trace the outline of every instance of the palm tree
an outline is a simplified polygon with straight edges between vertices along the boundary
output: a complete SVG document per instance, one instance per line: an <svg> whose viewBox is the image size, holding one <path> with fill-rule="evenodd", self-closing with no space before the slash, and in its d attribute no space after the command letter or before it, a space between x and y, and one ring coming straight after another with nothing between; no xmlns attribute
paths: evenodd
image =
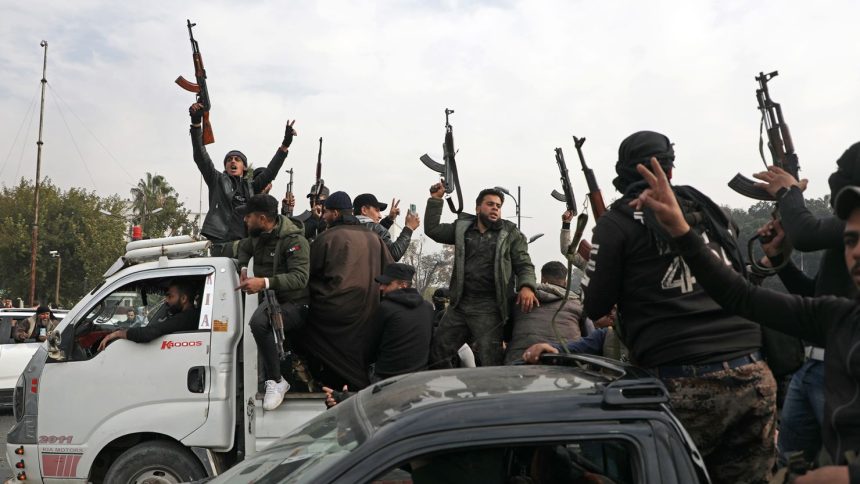
<svg viewBox="0 0 860 484"><path fill-rule="evenodd" d="M131 203L132 212L139 221L141 226L145 225L147 215L164 208L168 199L173 198L175 199L177 194L162 175L154 175L147 172L145 178L140 179L137 186L131 189L132 200Z"/></svg>

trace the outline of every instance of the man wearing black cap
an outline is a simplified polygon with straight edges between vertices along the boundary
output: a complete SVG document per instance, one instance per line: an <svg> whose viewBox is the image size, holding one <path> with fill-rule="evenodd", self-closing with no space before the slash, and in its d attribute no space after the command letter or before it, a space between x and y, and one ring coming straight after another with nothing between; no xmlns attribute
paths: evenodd
<svg viewBox="0 0 860 484"><path fill-rule="evenodd" d="M860 413L860 305L856 298L851 299L826 296L812 298L785 294L752 285L726 266L689 224L659 163L652 162L649 170L644 167L638 168L651 187L630 202L640 208L647 207L653 214L702 287L727 310L763 325L804 339L826 349L824 360L826 375L823 439L824 447L835 466L826 466L798 477L793 482L800 484L819 483L860 483ZM855 286L860 287L860 187L848 186L839 191L835 205L837 216L846 222L843 237L845 248L843 254L845 264Z"/></svg>
<svg viewBox="0 0 860 484"><path fill-rule="evenodd" d="M323 217L329 227L313 241L311 248L309 290L310 294L310 311L302 339L312 373L329 388L340 388L347 383L351 389L360 389L368 385L366 349L369 322L379 306L379 295L374 278L381 274L387 264L393 262L387 248L379 237L362 224L352 215L353 205L348 193L339 191L331 194L325 202Z"/></svg>
<svg viewBox="0 0 860 484"><path fill-rule="evenodd" d="M397 262L402 258L409 246L413 232L419 227L420 221L418 215L409 211L406 216L405 226L401 231L396 241L391 239L391 235L386 227L380 223L382 219L381 211L385 210L389 205L379 202L373 194L366 193L356 197L353 204L354 208L354 214L360 222L379 235L389 250L393 259Z"/></svg>
<svg viewBox="0 0 860 484"><path fill-rule="evenodd" d="M761 330L758 325L724 310L699 285L682 258L672 247L670 238L657 222L650 211L642 211L628 205L648 186L636 166L654 157L670 176L675 157L672 144L666 136L652 131L640 131L626 138L620 145L614 185L622 195L596 223L592 239L593 252L583 280L585 313L595 321L609 313L616 304L618 308L617 332L635 364L652 370L668 387L675 412L695 441L715 482L754 482L766 478L775 458L774 436L776 387L774 379L761 354ZM735 236L736 231L725 213L705 195L688 186L673 186L695 231L705 237L710 249L738 272L745 271L744 261Z"/></svg>
<svg viewBox="0 0 860 484"><path fill-rule="evenodd" d="M324 203L330 192L329 187L323 186L318 188L315 183L311 188L307 196L311 208L293 218L304 224L305 237L311 242L321 232L325 230L326 225L322 218ZM291 193L286 195L282 202L281 214L287 216L290 210L295 207L295 196Z"/></svg>
<svg viewBox="0 0 860 484"><path fill-rule="evenodd" d="M388 264L383 273L374 279L378 282L382 299L371 323L368 359L370 366L370 382L374 383L385 378L426 369L428 362L433 320L433 306L422 297L412 285L415 270L412 266L400 263Z"/></svg>
<svg viewBox="0 0 860 484"><path fill-rule="evenodd" d="M244 205L251 196L262 191L277 175L286 158L290 144L297 134L293 128L294 120L287 123L284 139L267 167L259 175L249 179L245 177L248 165L247 157L238 150L229 151L224 159L224 171L217 171L202 141L202 124L203 108L201 104L195 102L189 109L191 120L191 135L194 160L209 190L209 208L201 230L202 235L212 241L212 255L231 257L235 256L235 243L246 236L243 218L235 211L239 206Z"/></svg>
<svg viewBox="0 0 860 484"><path fill-rule="evenodd" d="M309 276L309 244L302 233L302 229L286 217L278 215L278 201L268 194L254 195L239 211L243 216L250 236L240 241L238 257L240 270L243 270L239 288L250 294L256 294L268 289L274 290L282 312L285 333L302 326L308 303L307 285ZM281 374L279 357L273 330L266 312L268 308L262 303L252 316L249 324L263 362L266 389L263 404L264 410L273 410L281 403L290 386ZM247 278L244 270L253 256L254 262L254 277Z"/></svg>
<svg viewBox="0 0 860 484"><path fill-rule="evenodd" d="M14 339L18 342L23 342L32 339L42 342L46 340L49 333L53 331L59 321L53 314L50 308L46 306L39 306L35 314L17 323L15 327L15 332Z"/></svg>

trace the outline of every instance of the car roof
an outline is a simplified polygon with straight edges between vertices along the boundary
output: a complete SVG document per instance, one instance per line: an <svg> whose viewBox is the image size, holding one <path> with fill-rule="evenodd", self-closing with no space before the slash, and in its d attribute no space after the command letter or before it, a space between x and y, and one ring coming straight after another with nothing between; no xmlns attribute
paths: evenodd
<svg viewBox="0 0 860 484"><path fill-rule="evenodd" d="M356 402L372 432L395 421L415 418L419 420L437 412L460 412L471 415L468 419L515 419L540 420L557 418L541 412L523 412L522 405L546 405L545 410L552 413L566 412L576 406L589 407L605 416L605 410L612 408L645 408L661 411L659 405L668 401L668 395L662 383L639 369L599 357L585 357L577 355L559 355L542 359L543 365L532 365L468 368L419 372L389 379L363 390ZM570 401L569 405L558 405L558 398ZM446 423L457 421L445 418ZM492 414L486 414L492 408Z"/></svg>

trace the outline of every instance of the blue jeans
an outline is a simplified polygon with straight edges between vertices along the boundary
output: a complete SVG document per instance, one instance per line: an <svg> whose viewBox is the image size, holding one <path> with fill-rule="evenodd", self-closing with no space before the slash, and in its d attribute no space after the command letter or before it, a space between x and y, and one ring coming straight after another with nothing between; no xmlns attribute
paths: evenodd
<svg viewBox="0 0 860 484"><path fill-rule="evenodd" d="M808 360L793 375L788 387L781 415L780 426L777 446L780 466L784 466L787 462L786 454L795 451L803 451L808 462L814 461L822 445L821 433L824 411L824 363L816 360Z"/></svg>

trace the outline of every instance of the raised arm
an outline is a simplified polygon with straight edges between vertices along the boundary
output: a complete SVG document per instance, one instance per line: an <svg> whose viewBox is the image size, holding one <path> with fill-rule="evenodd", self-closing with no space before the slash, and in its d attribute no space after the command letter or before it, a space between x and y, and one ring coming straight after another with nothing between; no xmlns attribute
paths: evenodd
<svg viewBox="0 0 860 484"><path fill-rule="evenodd" d="M455 232L453 223L440 223L442 213L444 206L442 198L444 193L444 186L440 183L432 186L430 190L431 196L427 201L424 218L425 227L424 232L431 239L439 243L448 244L455 244Z"/></svg>
<svg viewBox="0 0 860 484"><path fill-rule="evenodd" d="M281 145L276 151L273 157L267 166L258 176L254 177L252 184L255 193L259 193L270 183L274 180L282 167L287 155L294 136L297 136L297 133L293 127L295 120L286 122L285 135Z"/></svg>
<svg viewBox="0 0 860 484"><path fill-rule="evenodd" d="M207 186L211 186L217 178L220 172L215 167L202 141L202 124L203 108L202 104L196 103L189 108L189 112L191 119L191 125L190 134L192 142L193 158Z"/></svg>

